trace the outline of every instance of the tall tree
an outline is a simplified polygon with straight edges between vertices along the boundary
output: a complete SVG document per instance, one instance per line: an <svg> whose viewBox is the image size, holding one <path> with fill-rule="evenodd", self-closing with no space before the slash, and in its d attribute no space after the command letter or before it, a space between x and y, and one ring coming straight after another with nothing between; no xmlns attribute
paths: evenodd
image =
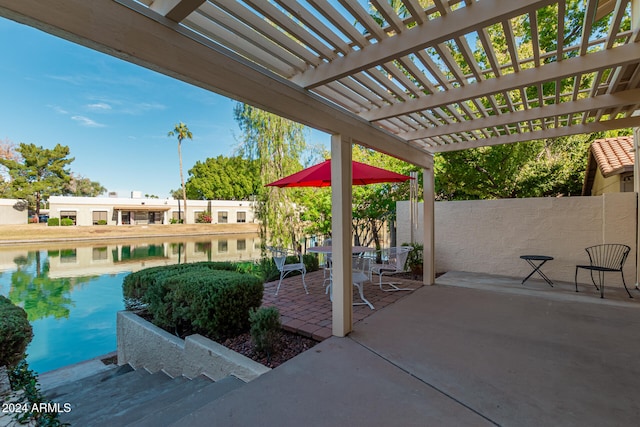
<svg viewBox="0 0 640 427"><path fill-rule="evenodd" d="M190 176L186 183L186 191L189 199L204 200L220 199L225 200L249 200L252 196L257 194L260 187L260 178L255 160L248 160L241 157L229 157L219 156L215 158L209 158L204 162L198 161L189 172Z"/></svg>
<svg viewBox="0 0 640 427"><path fill-rule="evenodd" d="M68 158L69 152L69 147L58 144L52 149L45 149L32 144L20 143L17 150L23 161L0 158L0 163L8 168L11 179L11 197L19 198L28 200L31 209L35 210L37 216L40 212L41 202L51 194L63 194L65 187L71 179L70 171L66 168L75 158Z"/></svg>
<svg viewBox="0 0 640 427"><path fill-rule="evenodd" d="M176 124L173 130L168 132L168 136L171 137L176 136L178 143L179 165L181 183L183 203L185 215L184 222L185 224L186 222L187 203L185 183L183 175L183 166L181 152L181 145L183 140L187 138L191 140L193 136L192 133L188 128L186 124L180 122Z"/></svg>
<svg viewBox="0 0 640 427"><path fill-rule="evenodd" d="M260 232L263 243L268 241L280 245L289 245L294 243L296 233L300 227L299 213L294 210L294 202L298 193L293 189L283 189L272 187L264 187L264 185L301 169L300 157L307 146L304 135L305 129L303 125L290 121L246 104L237 104L234 110L235 119L243 133L238 153L244 158L256 161L261 181L256 202L256 213L260 221Z"/></svg>
<svg viewBox="0 0 640 427"><path fill-rule="evenodd" d="M82 197L96 197L106 192L108 190L98 182L92 181L90 179L71 173L70 180L65 189L65 195L68 195Z"/></svg>

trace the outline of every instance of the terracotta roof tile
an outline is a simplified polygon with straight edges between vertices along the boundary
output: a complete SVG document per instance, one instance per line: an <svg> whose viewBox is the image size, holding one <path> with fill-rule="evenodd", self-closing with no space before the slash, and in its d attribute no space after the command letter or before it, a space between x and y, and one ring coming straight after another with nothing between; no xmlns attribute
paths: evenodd
<svg viewBox="0 0 640 427"><path fill-rule="evenodd" d="M633 136L624 136L622 137L608 138L596 140L592 143L591 148L592 153L602 174L606 177L629 170L633 170L634 161L633 140Z"/></svg>

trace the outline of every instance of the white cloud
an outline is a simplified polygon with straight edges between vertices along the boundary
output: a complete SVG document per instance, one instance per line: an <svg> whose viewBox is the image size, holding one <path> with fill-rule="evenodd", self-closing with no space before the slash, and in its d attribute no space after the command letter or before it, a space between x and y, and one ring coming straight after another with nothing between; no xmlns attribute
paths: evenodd
<svg viewBox="0 0 640 427"><path fill-rule="evenodd" d="M105 127L105 125L100 123L98 123L93 120L83 116L74 115L76 116L71 116L72 120L78 121L81 126L90 127Z"/></svg>
<svg viewBox="0 0 640 427"><path fill-rule="evenodd" d="M103 111L110 110L113 108L108 104L103 102L97 102L99 103L89 104L88 103L87 108L93 110L99 110Z"/></svg>
<svg viewBox="0 0 640 427"><path fill-rule="evenodd" d="M61 107L56 105L48 105L49 108L53 109L56 113L63 114L69 114L69 112Z"/></svg>

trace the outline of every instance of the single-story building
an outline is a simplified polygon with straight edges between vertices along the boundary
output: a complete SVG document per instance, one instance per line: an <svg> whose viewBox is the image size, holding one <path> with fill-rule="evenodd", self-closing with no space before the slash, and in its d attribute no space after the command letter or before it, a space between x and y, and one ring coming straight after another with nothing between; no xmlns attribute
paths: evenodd
<svg viewBox="0 0 640 427"><path fill-rule="evenodd" d="M10 225L27 224L28 222L28 207L25 201L17 199L0 199L0 224Z"/></svg>
<svg viewBox="0 0 640 427"><path fill-rule="evenodd" d="M229 223L251 223L255 222L253 202L247 201L205 200L187 200L187 208L185 213L182 200L172 199L122 198L106 197L85 197L51 196L49 200L49 218L68 218L73 220L75 225L88 226L101 224L112 225L132 225L167 224L181 220L190 224L198 222L208 222L216 224Z"/></svg>
<svg viewBox="0 0 640 427"><path fill-rule="evenodd" d="M582 192L582 196L598 196L606 193L617 192L634 192L634 155L633 136L623 136L621 137L607 138L595 140L590 147Z"/></svg>

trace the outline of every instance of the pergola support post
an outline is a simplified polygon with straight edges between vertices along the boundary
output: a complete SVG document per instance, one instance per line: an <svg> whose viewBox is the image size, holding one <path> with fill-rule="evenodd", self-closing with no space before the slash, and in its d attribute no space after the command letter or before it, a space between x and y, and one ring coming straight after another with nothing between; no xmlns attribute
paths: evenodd
<svg viewBox="0 0 640 427"><path fill-rule="evenodd" d="M345 337L352 329L352 281L351 256L352 190L352 147L351 140L344 138L338 134L331 136L331 147L332 231L332 331L334 336Z"/></svg>
<svg viewBox="0 0 640 427"><path fill-rule="evenodd" d="M435 225L434 221L435 195L435 185L433 161L433 156L431 153L428 157L429 168L423 169L423 216L424 230L423 243L423 282L426 286L435 284Z"/></svg>
<svg viewBox="0 0 640 427"><path fill-rule="evenodd" d="M634 191L636 195L636 277L636 281L635 285L636 289L639 289L640 283L640 208L639 204L640 186L640 128L633 128L634 154ZM637 30L640 26L640 0L631 0L631 30Z"/></svg>
<svg viewBox="0 0 640 427"><path fill-rule="evenodd" d="M634 190L636 197L636 252L636 280L635 285L636 289L640 289L640 214L639 198L640 190L640 128L633 128L634 154ZM634 2L634 4L638 2Z"/></svg>

